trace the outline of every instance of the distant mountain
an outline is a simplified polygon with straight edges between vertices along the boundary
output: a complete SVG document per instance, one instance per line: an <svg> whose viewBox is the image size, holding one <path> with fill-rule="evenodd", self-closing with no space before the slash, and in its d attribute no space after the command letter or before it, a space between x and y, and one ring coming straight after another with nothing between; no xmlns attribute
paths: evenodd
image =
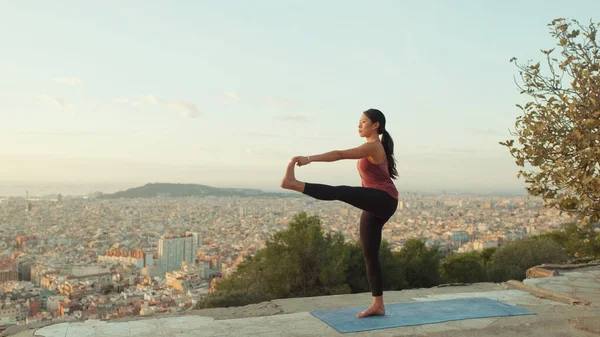
<svg viewBox="0 0 600 337"><path fill-rule="evenodd" d="M275 193L265 192L255 189L231 188L217 188L204 185L195 184L155 183L149 183L142 186L128 189L124 191L120 191L112 194L103 194L98 197L107 199L128 198L141 198L166 197L210 196L228 196L251 197L282 197L299 196L292 193Z"/></svg>

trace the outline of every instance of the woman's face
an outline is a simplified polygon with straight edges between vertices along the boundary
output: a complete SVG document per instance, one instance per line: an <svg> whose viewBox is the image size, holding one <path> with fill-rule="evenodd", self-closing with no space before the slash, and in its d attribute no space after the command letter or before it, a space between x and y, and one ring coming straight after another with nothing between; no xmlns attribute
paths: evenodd
<svg viewBox="0 0 600 337"><path fill-rule="evenodd" d="M358 130L360 136L368 138L369 137L375 132L377 135L378 124L380 123L372 123L371 119L366 115L363 113L359 119Z"/></svg>

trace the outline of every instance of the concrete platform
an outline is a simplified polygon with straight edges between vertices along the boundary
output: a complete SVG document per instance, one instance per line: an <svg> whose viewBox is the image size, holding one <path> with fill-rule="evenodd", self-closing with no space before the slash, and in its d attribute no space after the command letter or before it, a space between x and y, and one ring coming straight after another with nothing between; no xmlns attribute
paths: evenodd
<svg viewBox="0 0 600 337"><path fill-rule="evenodd" d="M592 301L591 305L577 305L536 297L535 293L513 288L505 284L481 283L471 285L408 290L383 293L386 303L412 301L426 301L470 297L485 297L513 305L517 305L537 313L536 315L463 320L443 323L341 334L310 314L309 311L354 306L367 306L371 300L370 293L306 298L284 299L241 307L192 310L180 316L124 319L119 321L91 321L54 324L35 330L22 331L14 336L78 337L115 336L146 336L150 337L177 336L252 336L256 337L283 336L455 336L575 336L600 336L600 302L597 297L600 267L560 271L558 276L524 280L525 284L533 285L553 291L562 291L565 295L582 296Z"/></svg>
<svg viewBox="0 0 600 337"><path fill-rule="evenodd" d="M591 302L600 306L600 266L593 266L574 269L563 269L557 268L558 276L534 278L524 280L523 283L529 285L559 293L563 295L572 297Z"/></svg>

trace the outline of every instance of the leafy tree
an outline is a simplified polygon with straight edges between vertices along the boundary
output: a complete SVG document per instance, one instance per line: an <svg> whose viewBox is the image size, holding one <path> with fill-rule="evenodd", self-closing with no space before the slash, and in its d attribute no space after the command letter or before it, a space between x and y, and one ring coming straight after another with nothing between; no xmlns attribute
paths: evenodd
<svg viewBox="0 0 600 337"><path fill-rule="evenodd" d="M523 280L525 277L526 270L523 270L521 267L514 265L499 263L490 263L486 268L486 279L491 282L504 282L508 280Z"/></svg>
<svg viewBox="0 0 600 337"><path fill-rule="evenodd" d="M266 243L266 247L258 251L253 257L249 257L239 265L236 271L226 279L219 280L215 287L215 291L197 307L221 306L226 305L243 305L269 299L350 293L352 289L347 283L347 272L352 252L349 245L345 244L343 235L339 233L324 235L319 216L308 216L304 211L295 215L289 223L286 230L275 233Z"/></svg>
<svg viewBox="0 0 600 337"><path fill-rule="evenodd" d="M444 283L473 283L485 281L485 262L480 252L474 251L473 252L463 253L453 253L446 256L442 261L440 267L440 276Z"/></svg>
<svg viewBox="0 0 600 337"><path fill-rule="evenodd" d="M328 247L326 252L328 257L326 265L322 267L321 279L324 285L323 293L332 294L343 294L352 292L351 288L347 283L347 277L349 270L349 264L351 257L351 252L350 245L345 243L345 239L343 234L338 232L332 235L332 236L328 241Z"/></svg>
<svg viewBox="0 0 600 337"><path fill-rule="evenodd" d="M516 132L511 134L518 137L519 148L514 143L514 139L499 143L508 148L520 169L517 176L525 178L528 193L535 196L542 196L546 206L570 213L593 222L600 219L600 53L597 37L597 24L591 23L585 27L575 20L554 19L549 25L551 34L556 39L560 52L556 58L553 53L555 49L542 50L548 70L545 74L539 63L518 64L515 57L511 59L519 70L522 84L517 84L522 93L530 96L531 100L523 106L517 105L525 115L518 117L515 124ZM524 170L526 164L536 169Z"/></svg>
<svg viewBox="0 0 600 337"><path fill-rule="evenodd" d="M239 305L249 304L244 302L243 298L254 298L263 296L266 298L272 298L266 283L264 282L265 270L264 266L265 262L265 258L264 251L260 250L253 256L248 256L246 260L239 264L235 273L226 278L218 280L215 287L217 298L226 302L231 298L236 298L236 296L225 296L225 294L237 294L240 301ZM245 296L241 296L242 292Z"/></svg>
<svg viewBox="0 0 600 337"><path fill-rule="evenodd" d="M439 284L439 275L440 255L438 247L427 248L422 240L418 239L408 239L398 256L399 263L405 268L405 276L408 287L412 288L425 287L431 287Z"/></svg>
<svg viewBox="0 0 600 337"><path fill-rule="evenodd" d="M497 251L498 247L489 247L491 248L486 248L482 250L481 254L480 254L485 266L486 265L490 262L492 255Z"/></svg>
<svg viewBox="0 0 600 337"><path fill-rule="evenodd" d="M347 283L350 288L352 293L359 293L371 291L367 279L365 264L363 254L359 243L356 243L348 246L348 250L350 256L348 264Z"/></svg>
<svg viewBox="0 0 600 337"><path fill-rule="evenodd" d="M548 238L532 237L509 243L505 246L499 248L492 256L489 264L486 269L486 273L489 280L493 282L500 282L512 279L521 280L525 278L527 269L544 263L561 263L567 261L567 255L559 244Z"/></svg>
<svg viewBox="0 0 600 337"><path fill-rule="evenodd" d="M594 258L600 256L600 234L595 232L592 223L579 227L576 223L565 223L560 231L554 231L542 234L540 237L548 238L560 245L571 258Z"/></svg>
<svg viewBox="0 0 600 337"><path fill-rule="evenodd" d="M220 291L209 295L202 299L196 306L197 309L201 309L219 307L225 307L242 306L255 303L258 303L271 300L273 298L264 293L259 293L241 289L233 289L229 291ZM223 280L219 282L226 281Z"/></svg>
<svg viewBox="0 0 600 337"><path fill-rule="evenodd" d="M600 256L600 240L599 242L600 235L594 231L593 224L589 223L582 226L578 226L574 223L569 223L565 225L564 230L568 239L565 249L571 256L579 258L582 257L592 258Z"/></svg>
<svg viewBox="0 0 600 337"><path fill-rule="evenodd" d="M563 230L559 230L555 231L550 231L539 235L538 237L548 239L553 241L562 247L566 250L567 244L569 240L569 235ZM571 255L573 254L568 254Z"/></svg>
<svg viewBox="0 0 600 337"><path fill-rule="evenodd" d="M380 265L382 269L383 279L383 286L384 290L401 290L407 288L406 271L399 258L398 254L393 253L389 247L387 240L382 240L380 251ZM364 269L364 262L363 267Z"/></svg>
<svg viewBox="0 0 600 337"><path fill-rule="evenodd" d="M382 240L379 255L380 266L382 271L383 285L383 290L401 290L407 287L405 276L405 271L397 255L393 253L389 247L387 240ZM370 289L366 273L365 261L359 241L347 247L350 253L350 257L347 272L347 283L353 293L369 292Z"/></svg>
<svg viewBox="0 0 600 337"><path fill-rule="evenodd" d="M266 242L266 246L264 250L265 257L263 281L267 284L271 294L277 298L287 297L310 296L329 294L333 288L339 293L338 285L345 280L345 274L347 266L347 255L343 248L343 238L338 235L334 246L334 238L330 233L324 235L320 220L317 216L309 216L304 212L295 215L288 225L288 229L274 234L272 238ZM333 246L335 254L331 255L329 250Z"/></svg>

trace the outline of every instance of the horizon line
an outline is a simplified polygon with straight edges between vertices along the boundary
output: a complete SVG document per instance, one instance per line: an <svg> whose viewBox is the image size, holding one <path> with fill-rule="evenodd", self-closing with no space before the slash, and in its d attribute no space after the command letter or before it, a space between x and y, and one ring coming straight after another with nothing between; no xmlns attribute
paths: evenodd
<svg viewBox="0 0 600 337"><path fill-rule="evenodd" d="M175 182L148 182L144 183L110 182L82 182L78 183L72 182L24 182L10 181L13 187L21 185L33 187L43 185L51 185L46 187L57 190L61 190L60 185L68 184L72 187L91 185L114 185L114 187L120 186L117 192L140 187L150 184L195 185L199 185L219 189L227 189L258 190L267 193L292 194L299 193L295 191L288 191L280 188L266 187L251 187L219 186L197 183ZM500 195L507 196L526 196L535 197L528 194L524 188L494 188L490 187L470 188L429 187L429 188L422 187L416 188L397 188L400 194L409 194L413 193L422 194L435 194L442 195L447 194L470 195L478 195L482 196L491 195L496 196ZM116 192L105 192L100 189L83 193L65 193L61 192L35 193L30 196L44 196L61 194L64 196L83 196L99 192L106 194L111 194ZM15 197L24 196L29 191L25 188L22 193L18 193L0 194L0 197ZM131 187L124 187L126 185Z"/></svg>

